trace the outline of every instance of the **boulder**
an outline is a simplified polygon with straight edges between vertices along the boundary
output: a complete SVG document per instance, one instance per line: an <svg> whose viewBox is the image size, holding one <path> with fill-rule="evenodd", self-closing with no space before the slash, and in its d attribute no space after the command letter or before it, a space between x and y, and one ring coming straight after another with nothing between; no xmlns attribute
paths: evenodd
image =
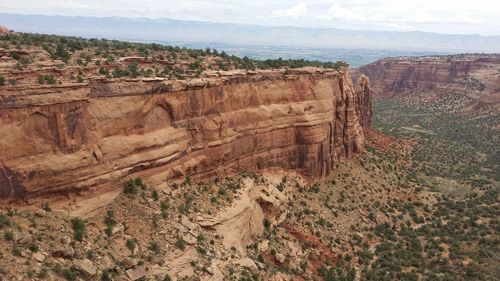
<svg viewBox="0 0 500 281"><path fill-rule="evenodd" d="M269 248L269 240L264 240L259 243L257 247L259 252L266 252Z"/></svg>
<svg viewBox="0 0 500 281"><path fill-rule="evenodd" d="M64 246L58 245L60 246L56 246L55 250L52 252L52 256L56 258L61 258L70 259L74 257L75 251L72 247L68 246Z"/></svg>
<svg viewBox="0 0 500 281"><path fill-rule="evenodd" d="M28 245L33 243L33 239L31 235L27 233L19 233L17 236L17 243L21 244L22 245Z"/></svg>
<svg viewBox="0 0 500 281"><path fill-rule="evenodd" d="M138 266L134 266L134 267L127 270L126 273L129 278L133 281L138 280L146 276L146 272L145 271L142 267Z"/></svg>
<svg viewBox="0 0 500 281"><path fill-rule="evenodd" d="M125 269L129 269L137 265L138 264L137 260L129 258L124 258L121 263Z"/></svg>
<svg viewBox="0 0 500 281"><path fill-rule="evenodd" d="M284 255L280 253L276 253L275 256L276 261L281 264L283 264L285 261L285 257Z"/></svg>
<svg viewBox="0 0 500 281"><path fill-rule="evenodd" d="M83 277L88 278L92 277L92 276L96 275L97 271L97 269L95 265L88 259L84 259L82 260L75 260L73 264L73 266L77 271L81 273Z"/></svg>
<svg viewBox="0 0 500 281"><path fill-rule="evenodd" d="M33 253L32 256L32 258L38 262L40 262L40 263L44 261L45 259L45 255L39 252L35 253Z"/></svg>

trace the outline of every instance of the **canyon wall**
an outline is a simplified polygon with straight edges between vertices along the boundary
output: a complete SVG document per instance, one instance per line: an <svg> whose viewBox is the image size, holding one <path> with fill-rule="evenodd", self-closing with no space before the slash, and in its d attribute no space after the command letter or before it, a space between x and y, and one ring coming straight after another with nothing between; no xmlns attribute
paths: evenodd
<svg viewBox="0 0 500 281"><path fill-rule="evenodd" d="M500 54L468 54L466 55L436 56L387 58L361 67L355 70L354 77L362 73L370 77L372 89L378 98L391 97L402 93L431 91L448 93L461 92L481 102L494 103L500 101Z"/></svg>
<svg viewBox="0 0 500 281"><path fill-rule="evenodd" d="M371 108L369 80L363 76L354 87L347 69L343 71L312 69L262 71L187 81L169 81L158 79L134 79L92 80L88 83L80 83L42 86L37 85L0 89L0 198L6 202L72 193L95 192L119 187L128 178L139 176L154 187L165 184L167 180L179 179L187 175L197 178L204 178L242 171L252 171L273 167L297 170L311 177L322 177L330 172L340 157L348 157L361 151L364 141L362 126L370 126Z"/></svg>

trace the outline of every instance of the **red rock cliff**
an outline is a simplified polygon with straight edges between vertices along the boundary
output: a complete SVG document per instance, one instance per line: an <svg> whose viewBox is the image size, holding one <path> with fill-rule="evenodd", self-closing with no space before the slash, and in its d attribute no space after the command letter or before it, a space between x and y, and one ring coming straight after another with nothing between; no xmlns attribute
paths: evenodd
<svg viewBox="0 0 500 281"><path fill-rule="evenodd" d="M103 190L119 186L126 178L140 176L153 185L162 185L168 180L188 175L201 178L241 171L278 167L296 169L311 177L320 177L328 174L340 157L347 157L362 150L363 140L362 126L369 126L371 115L369 80L362 76L354 88L347 70L343 73L334 71L304 69L292 71L261 71L254 74L234 74L230 76L187 82L171 82L151 79L138 80L98 81L69 85L9 87L0 91L0 199L9 201L76 192Z"/></svg>
<svg viewBox="0 0 500 281"><path fill-rule="evenodd" d="M354 72L362 73L370 77L373 90L379 97L389 97L407 92L422 92L429 91L449 93L462 92L468 96L482 102L495 103L500 101L500 74L498 70L500 66L500 54L469 54L467 55L435 56L387 58L361 67Z"/></svg>

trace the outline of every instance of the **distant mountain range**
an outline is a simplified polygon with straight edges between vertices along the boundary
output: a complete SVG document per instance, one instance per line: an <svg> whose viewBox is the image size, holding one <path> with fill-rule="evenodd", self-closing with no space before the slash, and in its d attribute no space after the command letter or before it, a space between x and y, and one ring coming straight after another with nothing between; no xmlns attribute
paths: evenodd
<svg viewBox="0 0 500 281"><path fill-rule="evenodd" d="M0 25L4 25L16 31L115 39L138 41L174 42L188 44L213 43L239 45L300 47L315 48L334 48L408 51L454 53L477 52L500 52L500 36L460 35L441 34L422 32L365 31L328 28L281 27L237 24L201 22L166 19L107 17L50 16L40 15L25 15L0 13Z"/></svg>

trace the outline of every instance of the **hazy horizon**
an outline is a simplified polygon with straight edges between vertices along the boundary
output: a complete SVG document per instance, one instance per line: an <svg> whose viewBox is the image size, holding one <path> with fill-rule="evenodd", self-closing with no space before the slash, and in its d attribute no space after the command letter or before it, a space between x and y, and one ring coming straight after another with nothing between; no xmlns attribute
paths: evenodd
<svg viewBox="0 0 500 281"><path fill-rule="evenodd" d="M371 31L417 31L450 34L500 35L500 2L491 0L461 1L443 0L439 1L427 0L413 1L379 0L283 0L272 1L258 0L251 1L207 0L186 0L182 1L166 0L111 0L107 1L85 0L60 1L56 0L37 1L28 0L16 0L18 1L0 3L0 12L33 15L111 17L115 16L128 18L169 19L229 24L243 24L267 26L285 26L319 28L332 28Z"/></svg>
<svg viewBox="0 0 500 281"><path fill-rule="evenodd" d="M170 43L175 42L183 44L205 43L209 46L215 44L229 44L238 46L272 46L306 48L341 49L361 49L395 51L453 53L465 53L476 52L491 53L500 52L500 36L462 35L454 35L425 32L357 30L350 29L255 25L247 24L232 24L182 20L116 17L59 16L27 15L0 13L0 24L21 32L28 32L124 40Z"/></svg>

